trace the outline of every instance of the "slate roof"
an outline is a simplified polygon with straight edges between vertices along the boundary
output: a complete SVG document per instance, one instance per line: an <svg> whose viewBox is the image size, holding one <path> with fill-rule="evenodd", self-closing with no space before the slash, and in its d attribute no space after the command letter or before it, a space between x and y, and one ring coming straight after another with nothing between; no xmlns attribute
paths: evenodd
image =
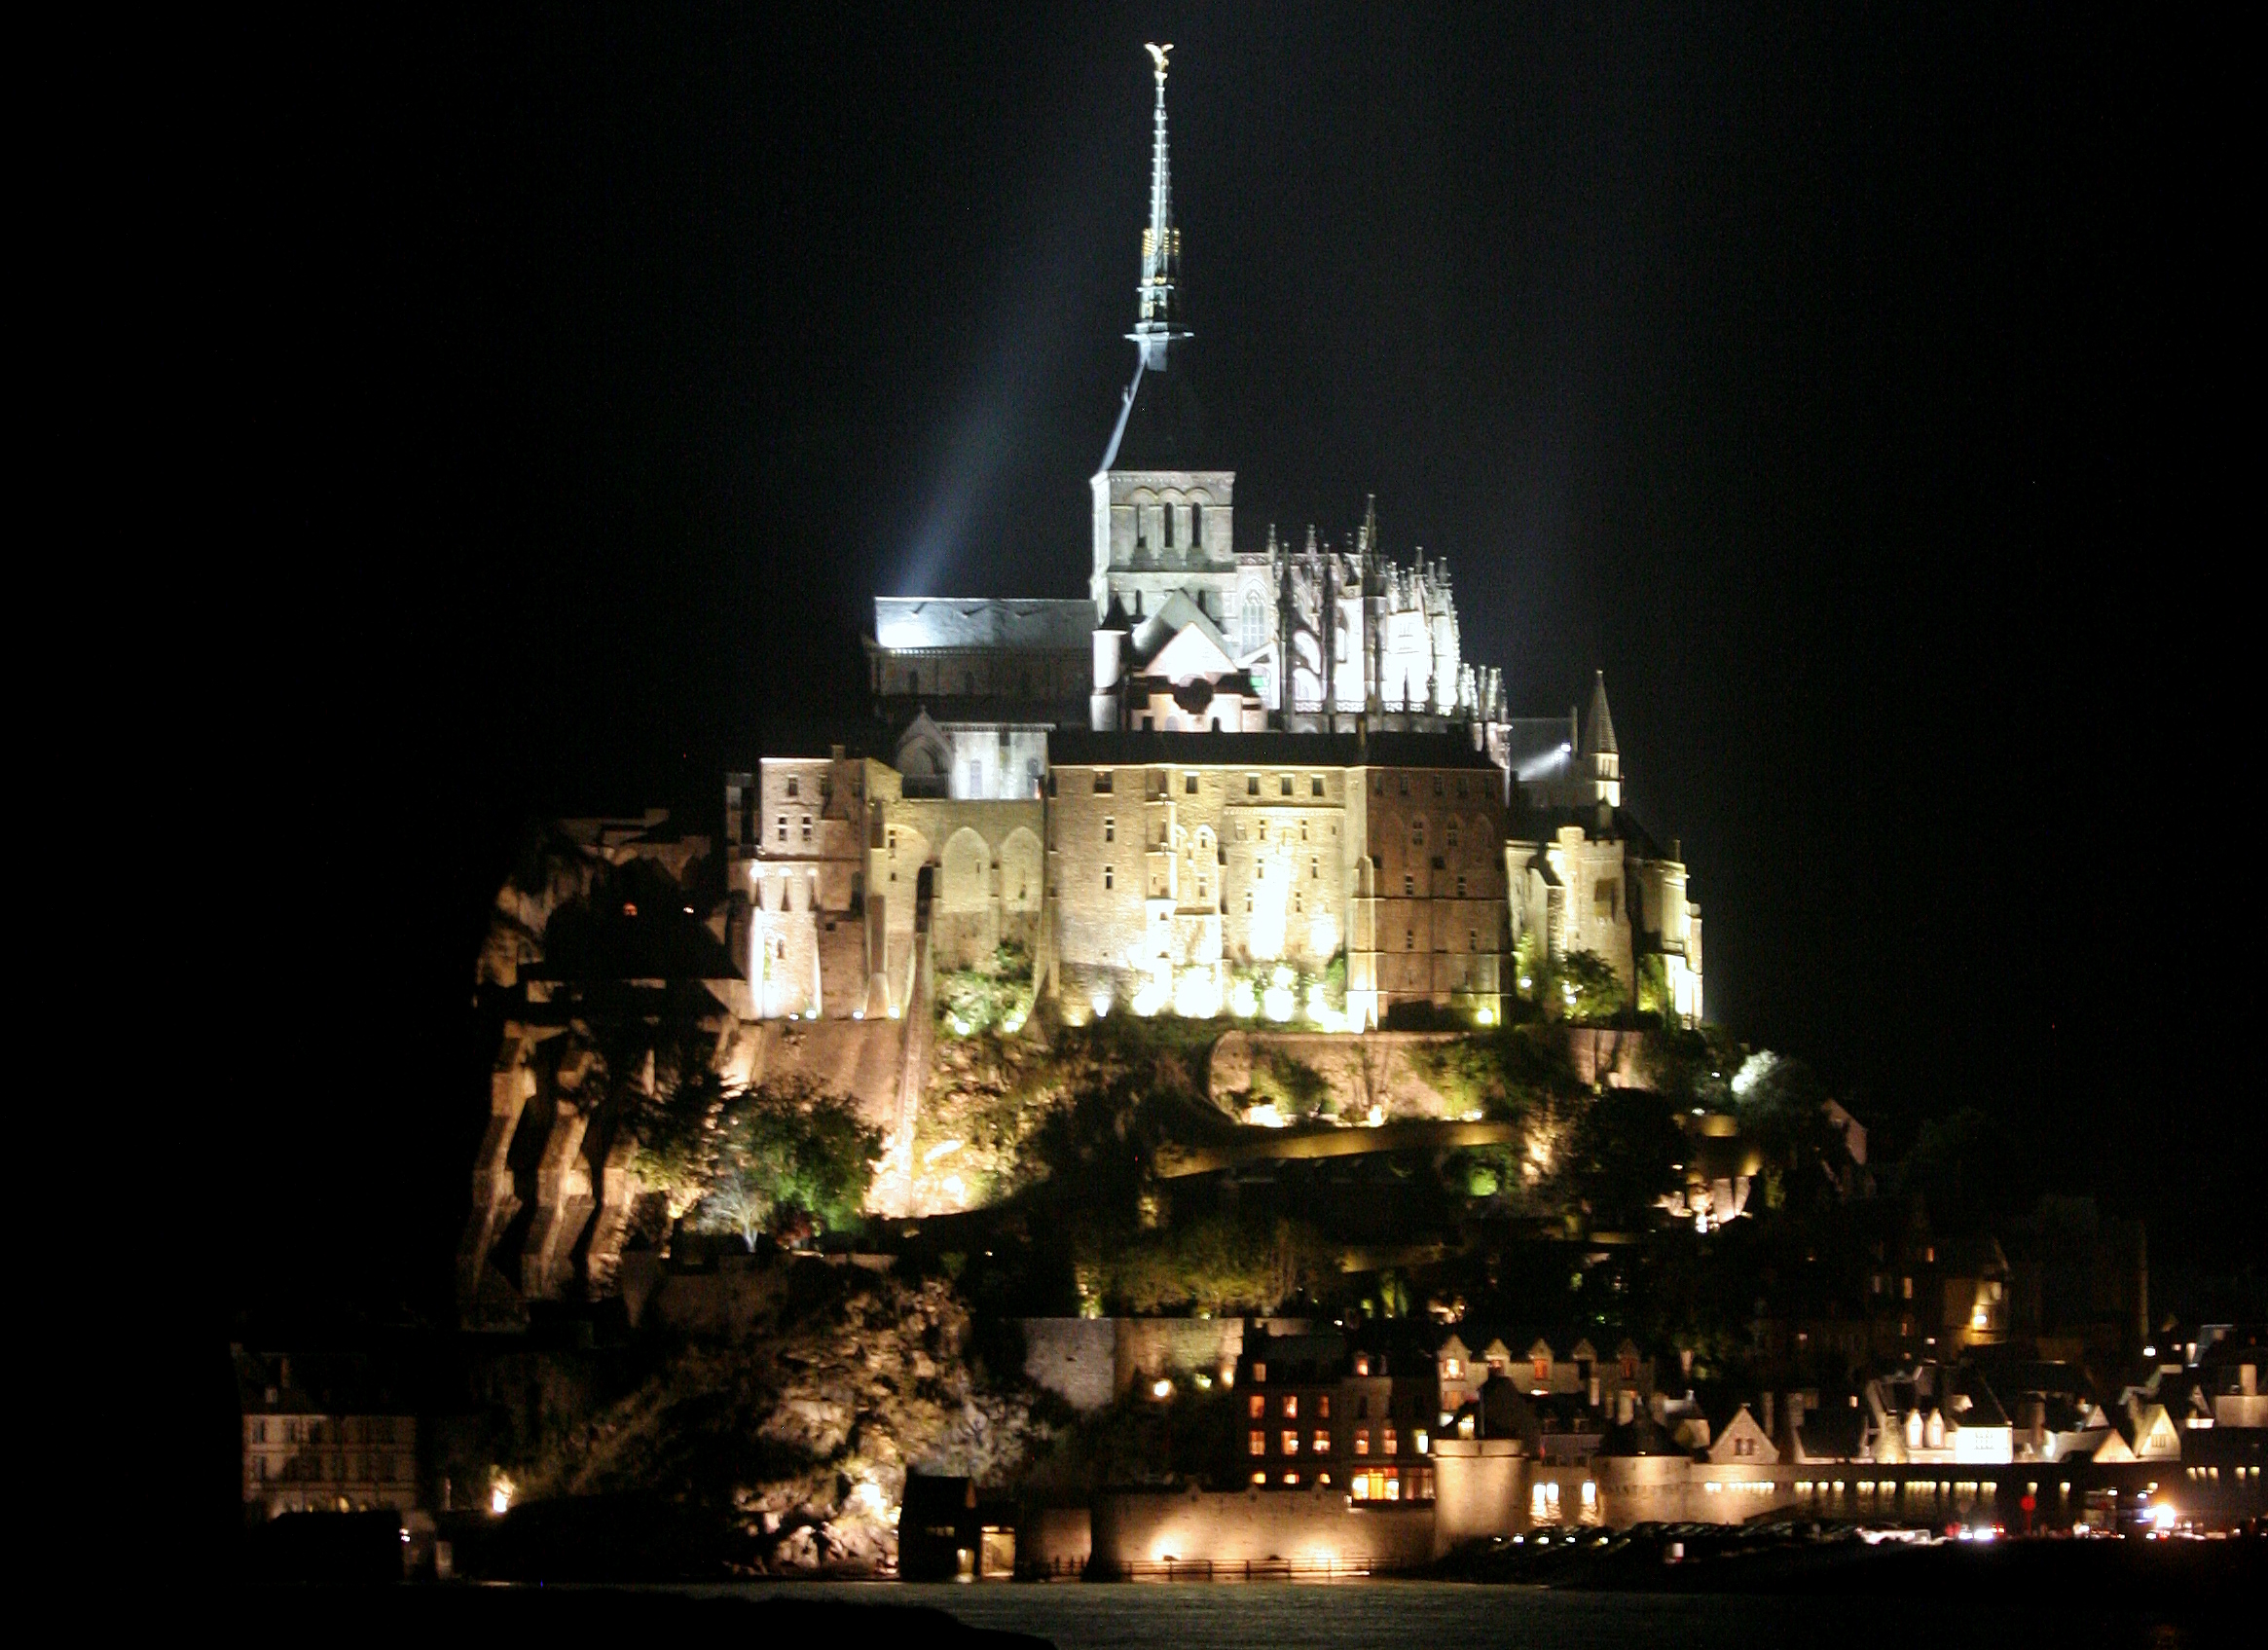
<svg viewBox="0 0 2268 1650"><path fill-rule="evenodd" d="M1299 766L1321 768L1361 766L1422 769L1497 771L1485 753L1473 750L1469 736L1459 733L1372 732L1367 739L1351 734L1115 731L1103 732L1072 729L1050 735L1048 759L1055 765Z"/></svg>
<svg viewBox="0 0 2268 1650"><path fill-rule="evenodd" d="M1086 650L1097 622L1093 603L1087 599L891 598L875 598L875 640L883 646L897 649L980 647L1042 650Z"/></svg>

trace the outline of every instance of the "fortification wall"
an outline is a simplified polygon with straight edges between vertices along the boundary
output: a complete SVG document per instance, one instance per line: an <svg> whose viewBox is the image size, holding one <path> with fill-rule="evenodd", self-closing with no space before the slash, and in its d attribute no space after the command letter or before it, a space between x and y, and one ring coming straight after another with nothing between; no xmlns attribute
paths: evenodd
<svg viewBox="0 0 2268 1650"><path fill-rule="evenodd" d="M1034 1383L1059 1395L1076 1410L1086 1413L1107 1407L1116 1393L1116 1322L1113 1319L1057 1317L1021 1319L1026 1348L1024 1372Z"/></svg>
<svg viewBox="0 0 2268 1650"><path fill-rule="evenodd" d="M1028 1318L1019 1320L1026 1341L1026 1375L1082 1412L1098 1411L1138 1380L1186 1379L1201 1373L1217 1379L1229 1377L1242 1352L1247 1325L1243 1319L1078 1318ZM1256 1328L1277 1337L1310 1334L1311 1320L1296 1318L1255 1319Z"/></svg>
<svg viewBox="0 0 2268 1650"><path fill-rule="evenodd" d="M1513 1533L1525 1493L1526 1462L1518 1440L1442 1438L1434 1442L1436 1481L1435 1555L1445 1553L1462 1542Z"/></svg>
<svg viewBox="0 0 2268 1650"><path fill-rule="evenodd" d="M1092 1510L1093 1562L1112 1573L1171 1559L1226 1566L1253 1563L1333 1564L1378 1569L1410 1567L1430 1560L1434 1548L1435 1509L1429 1504L1357 1507L1349 1503L1342 1488L1336 1485L1284 1490L1202 1491L1120 1491L1096 1496Z"/></svg>

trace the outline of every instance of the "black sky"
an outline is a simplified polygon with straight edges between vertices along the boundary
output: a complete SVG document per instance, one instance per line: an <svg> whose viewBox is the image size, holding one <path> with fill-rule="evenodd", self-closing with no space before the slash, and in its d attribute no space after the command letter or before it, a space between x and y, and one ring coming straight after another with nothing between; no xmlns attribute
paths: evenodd
<svg viewBox="0 0 2268 1650"><path fill-rule="evenodd" d="M248 1275L274 1275L277 1248L344 1247L378 1287L430 1295L481 1118L463 1013L482 913L515 824L530 812L716 796L719 769L756 748L767 716L841 703L862 679L857 640L875 593L1081 594L1086 489L1123 381L1146 186L1150 38L1178 43L1169 100L1193 368L1237 489L1237 534L1348 531L1372 492L1390 548L1450 559L1469 657L1499 664L1523 711L1561 712L1606 670L1635 809L1684 848L1706 918L1711 1010L1750 1039L1810 1057L1894 1146L1922 1117L1973 1102L2026 1132L2043 1174L2151 1213L2155 1248L2232 1230L2233 1159L2208 1147L2259 1079L2223 957L2239 880L2195 770L2196 615L2165 572L2206 539L2237 439L2210 391L2241 343L2211 270L2218 178L2176 48L2138 21L2073 26L2056 8L1475 8L1087 7L823 12L556 10L403 26L383 16L212 41L211 95L181 123L187 506L227 545L208 571L222 619L202 764L272 831L241 868L265 893L227 925L265 958L256 998L292 1024L238 1103L236 1247Z"/></svg>

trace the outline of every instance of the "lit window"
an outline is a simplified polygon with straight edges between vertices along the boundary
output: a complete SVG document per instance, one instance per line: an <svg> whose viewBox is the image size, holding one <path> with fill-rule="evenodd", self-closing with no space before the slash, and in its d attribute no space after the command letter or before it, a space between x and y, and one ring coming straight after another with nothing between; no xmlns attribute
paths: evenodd
<svg viewBox="0 0 2268 1650"><path fill-rule="evenodd" d="M1263 1395L1255 1392L1248 1397L1248 1411L1251 1417L1256 1419L1264 1418L1265 1403Z"/></svg>
<svg viewBox="0 0 2268 1650"><path fill-rule="evenodd" d="M1297 1394L1287 1394L1281 1400L1281 1412L1287 1418L1297 1418L1299 1414L1299 1399Z"/></svg>
<svg viewBox="0 0 2268 1650"><path fill-rule="evenodd" d="M1298 1430L1286 1428L1281 1432L1282 1454L1295 1456L1299 1450L1299 1436Z"/></svg>
<svg viewBox="0 0 2268 1650"><path fill-rule="evenodd" d="M1316 1414L1318 1418L1327 1419L1331 1418L1331 1399L1329 1393L1318 1395L1316 1402Z"/></svg>
<svg viewBox="0 0 2268 1650"><path fill-rule="evenodd" d="M1381 1440L1381 1452L1387 1455L1394 1455L1397 1451L1397 1436L1395 1427L1389 1426L1382 1429Z"/></svg>
<svg viewBox="0 0 2268 1650"><path fill-rule="evenodd" d="M1252 1378L1257 1383L1265 1383L1267 1376L1267 1365L1263 1362L1255 1362L1252 1366Z"/></svg>
<svg viewBox="0 0 2268 1650"><path fill-rule="evenodd" d="M1249 1452L1254 1456L1264 1456L1265 1443L1265 1432L1261 1429L1253 1429L1249 1434Z"/></svg>
<svg viewBox="0 0 2268 1650"><path fill-rule="evenodd" d="M1330 1433L1324 1429L1315 1429L1311 1442L1311 1452L1317 1454L1326 1454L1330 1452L1331 1445Z"/></svg>
<svg viewBox="0 0 2268 1650"><path fill-rule="evenodd" d="M1300 1481L1299 1473L1296 1472L1287 1472L1282 1475L1282 1484L1287 1486L1297 1486Z"/></svg>
<svg viewBox="0 0 2268 1650"><path fill-rule="evenodd" d="M1454 1357L1449 1357L1443 1360L1443 1375L1445 1378L1452 1380L1462 1378L1462 1361Z"/></svg>
<svg viewBox="0 0 2268 1650"><path fill-rule="evenodd" d="M1354 1452L1358 1455L1368 1455L1370 1451L1370 1431L1366 1428L1356 1430L1354 1437Z"/></svg>
<svg viewBox="0 0 2268 1650"><path fill-rule="evenodd" d="M1354 1361L1354 1374L1358 1376L1363 1376L1367 1377L1370 1374L1370 1361L1367 1354L1358 1354Z"/></svg>

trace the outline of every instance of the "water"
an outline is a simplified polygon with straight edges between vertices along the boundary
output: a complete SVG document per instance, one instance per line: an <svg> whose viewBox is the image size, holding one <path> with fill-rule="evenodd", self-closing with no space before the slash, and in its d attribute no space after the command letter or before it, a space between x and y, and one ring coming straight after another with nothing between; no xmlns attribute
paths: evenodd
<svg viewBox="0 0 2268 1650"><path fill-rule="evenodd" d="M729 1591L746 1595L834 1596L848 1601L932 1604L973 1626L1038 1634L1068 1650L1164 1645L1173 1650L1355 1650L1359 1647L1416 1645L1431 1650L1597 1650L1625 1644L1690 1650L1768 1650L1775 1646L1889 1644L1930 1650L1952 1644L2180 1644L2186 1635L2153 1636L2146 1622L2105 1613L2100 1600L2041 1599L2011 1598L1991 1606L1891 1598L1589 1593L1447 1583L1373 1581L1336 1584L1167 1585L759 1585Z"/></svg>

